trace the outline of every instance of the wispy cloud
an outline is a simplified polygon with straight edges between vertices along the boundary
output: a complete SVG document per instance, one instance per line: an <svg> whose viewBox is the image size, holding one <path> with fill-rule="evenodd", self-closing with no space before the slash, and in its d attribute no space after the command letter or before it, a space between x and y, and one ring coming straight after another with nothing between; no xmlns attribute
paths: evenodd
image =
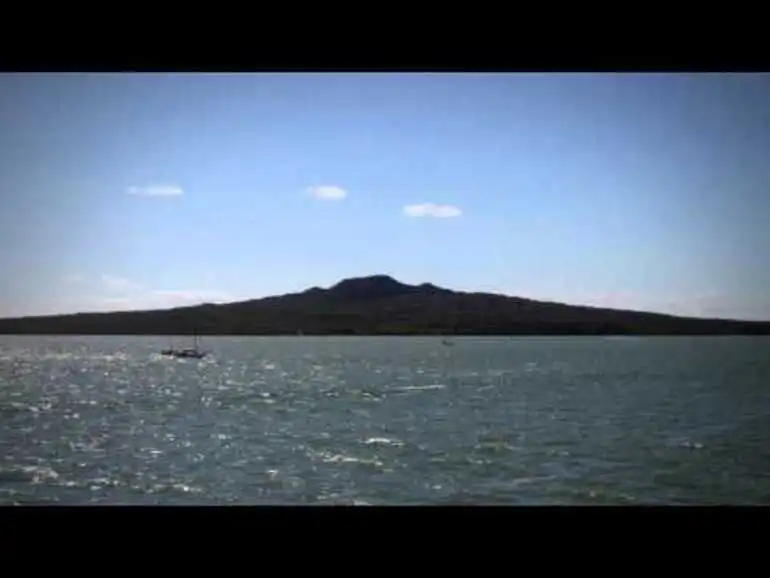
<svg viewBox="0 0 770 578"><path fill-rule="evenodd" d="M207 302L214 303L226 301L231 299L230 295L224 292L216 291L208 291L204 290L200 291L188 290L157 290L154 294L172 303L202 303Z"/></svg>
<svg viewBox="0 0 770 578"><path fill-rule="evenodd" d="M124 298L105 298L102 300L104 305L111 309L126 309L130 310L133 306L132 300L128 298Z"/></svg>
<svg viewBox="0 0 770 578"><path fill-rule="evenodd" d="M462 211L458 207L451 205L440 205L432 203L423 203L419 204L414 204L403 206L403 213L408 217L416 218L419 217L446 218L454 218L462 215Z"/></svg>
<svg viewBox="0 0 770 578"><path fill-rule="evenodd" d="M125 291L142 289L142 285L129 279L109 274L103 274L101 277L101 282L109 289L115 291Z"/></svg>
<svg viewBox="0 0 770 578"><path fill-rule="evenodd" d="M124 277L104 273L100 278L102 286L110 293L103 302L118 305L124 305L131 304L137 307L168 307L183 304L212 303L233 300L231 295L222 291L204 290L160 290Z"/></svg>
<svg viewBox="0 0 770 578"><path fill-rule="evenodd" d="M181 187L177 185L153 185L140 187L135 186L127 188L127 193L131 195L141 196L162 197L174 197L183 195L183 191Z"/></svg>
<svg viewBox="0 0 770 578"><path fill-rule="evenodd" d="M340 187L331 185L325 185L321 186L308 187L307 193L312 197L318 200L335 201L344 200L347 196L347 191L346 191Z"/></svg>
<svg viewBox="0 0 770 578"><path fill-rule="evenodd" d="M63 277L63 281L67 284L82 284L85 280L84 276L79 274L68 274Z"/></svg>
<svg viewBox="0 0 770 578"><path fill-rule="evenodd" d="M146 310L165 309L179 306L196 305L204 303L217 303L235 301L234 297L224 291L198 290L157 290L143 286L130 280L108 275L103 275L101 279L113 294L102 298L95 309L102 310Z"/></svg>
<svg viewBox="0 0 770 578"><path fill-rule="evenodd" d="M569 304L583 304L591 306L615 309L643 310L646 306L650 306L651 297L645 295L632 292L619 292L613 292L601 293L578 297L576 302L573 298L573 302Z"/></svg>
<svg viewBox="0 0 770 578"><path fill-rule="evenodd" d="M720 293L716 291L706 291L696 294L668 294L637 292L618 292L599 294L560 296L553 300L574 304L582 304L591 306L625 310L655 312L684 316L701 317L713 317L747 319L770 319L770 299L763 302L748 297Z"/></svg>

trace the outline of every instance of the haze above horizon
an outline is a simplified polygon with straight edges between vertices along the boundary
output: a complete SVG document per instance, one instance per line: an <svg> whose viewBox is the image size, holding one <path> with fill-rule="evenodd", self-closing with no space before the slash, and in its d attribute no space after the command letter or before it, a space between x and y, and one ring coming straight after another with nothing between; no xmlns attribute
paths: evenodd
<svg viewBox="0 0 770 578"><path fill-rule="evenodd" d="M345 278L384 274L413 285L427 282L454 290L496 292L535 299L695 316L770 320L770 244L768 179L770 166L770 74L291 74L0 74L0 276L0 317L170 307L201 302L236 301L330 286Z"/></svg>

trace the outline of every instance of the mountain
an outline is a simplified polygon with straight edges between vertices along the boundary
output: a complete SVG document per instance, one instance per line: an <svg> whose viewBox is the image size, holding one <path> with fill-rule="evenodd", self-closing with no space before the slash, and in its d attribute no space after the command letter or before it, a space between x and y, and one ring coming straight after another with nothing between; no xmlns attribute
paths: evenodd
<svg viewBox="0 0 770 578"><path fill-rule="evenodd" d="M407 285L384 274L343 280L327 289L315 287L302 292L226 304L207 304L163 310L78 314L0 319L0 334L186 334L194 330L203 335L261 335L295 334L300 330L305 334L363 334L576 335L653 335L770 334L770 322L690 318L654 313L618 310L540 301L496 294L459 292L429 284Z"/></svg>

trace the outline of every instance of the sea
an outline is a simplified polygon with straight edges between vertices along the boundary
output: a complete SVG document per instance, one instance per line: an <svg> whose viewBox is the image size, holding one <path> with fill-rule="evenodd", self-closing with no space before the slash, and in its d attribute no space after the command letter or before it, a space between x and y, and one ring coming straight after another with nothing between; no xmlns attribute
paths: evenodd
<svg viewBox="0 0 770 578"><path fill-rule="evenodd" d="M200 345L210 353L202 360L165 358L158 353L169 345L190 346L187 338L133 336L0 336L0 505L657 505L770 504L770 337L456 337L445 343L441 337L206 337Z"/></svg>

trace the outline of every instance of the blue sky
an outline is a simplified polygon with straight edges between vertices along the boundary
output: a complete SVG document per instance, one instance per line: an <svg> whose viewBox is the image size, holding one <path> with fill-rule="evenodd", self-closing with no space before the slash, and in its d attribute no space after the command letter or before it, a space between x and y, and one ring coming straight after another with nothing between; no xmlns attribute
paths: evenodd
<svg viewBox="0 0 770 578"><path fill-rule="evenodd" d="M0 316L175 306L186 302L239 300L330 285L345 277L384 273L406 282L429 282L456 289L493 291L542 299L688 314L770 319L770 194L770 76L742 74L123 74L0 74Z"/></svg>

